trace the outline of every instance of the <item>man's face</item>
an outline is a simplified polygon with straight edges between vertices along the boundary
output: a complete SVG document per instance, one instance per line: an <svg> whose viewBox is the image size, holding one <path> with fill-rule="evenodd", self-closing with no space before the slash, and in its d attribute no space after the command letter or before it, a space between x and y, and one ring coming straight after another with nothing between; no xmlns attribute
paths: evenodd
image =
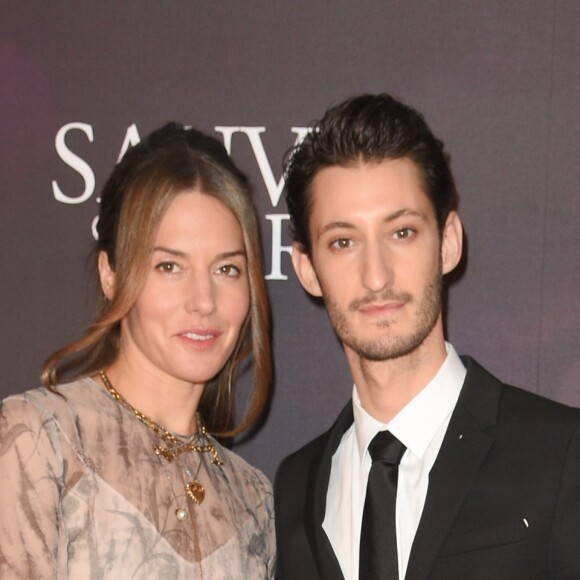
<svg viewBox="0 0 580 580"><path fill-rule="evenodd" d="M346 167L335 166L319 171L311 184L312 206L309 226L313 248L310 259L296 248L293 259L298 276L307 291L324 299L331 323L347 351L369 360L386 360L400 357L415 351L437 328L442 340L441 305L442 274L452 269L458 262L461 252L461 228L457 214L451 212L441 238L432 204L423 189L416 166L411 160L403 158L375 163L363 163Z"/></svg>

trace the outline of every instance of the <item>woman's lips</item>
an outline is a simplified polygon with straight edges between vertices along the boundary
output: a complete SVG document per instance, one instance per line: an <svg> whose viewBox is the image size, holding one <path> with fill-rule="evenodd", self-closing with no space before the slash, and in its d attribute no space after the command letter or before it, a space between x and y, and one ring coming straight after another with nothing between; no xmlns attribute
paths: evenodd
<svg viewBox="0 0 580 580"><path fill-rule="evenodd" d="M178 337L184 341L187 344L195 348L201 349L210 348L218 339L221 334L219 331L211 329L192 329L179 334Z"/></svg>

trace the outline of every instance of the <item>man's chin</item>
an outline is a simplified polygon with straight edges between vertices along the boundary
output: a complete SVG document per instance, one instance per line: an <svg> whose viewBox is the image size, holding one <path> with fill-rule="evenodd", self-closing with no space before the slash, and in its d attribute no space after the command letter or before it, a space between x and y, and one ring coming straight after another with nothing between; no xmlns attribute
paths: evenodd
<svg viewBox="0 0 580 580"><path fill-rule="evenodd" d="M415 351L421 344L423 340L414 340L407 337L392 337L388 341L380 340L350 341L350 344L345 343L349 349L360 358L370 361L379 362L398 359L408 355Z"/></svg>

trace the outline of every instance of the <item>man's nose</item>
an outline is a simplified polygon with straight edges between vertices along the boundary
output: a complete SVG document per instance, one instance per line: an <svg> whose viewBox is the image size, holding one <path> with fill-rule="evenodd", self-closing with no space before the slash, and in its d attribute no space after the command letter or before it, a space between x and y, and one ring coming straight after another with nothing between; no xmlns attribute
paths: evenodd
<svg viewBox="0 0 580 580"><path fill-rule="evenodd" d="M371 292L380 292L393 283L394 279L394 274L391 261L388 250L380 244L377 243L373 244L369 244L364 252L362 268L362 282L364 287Z"/></svg>

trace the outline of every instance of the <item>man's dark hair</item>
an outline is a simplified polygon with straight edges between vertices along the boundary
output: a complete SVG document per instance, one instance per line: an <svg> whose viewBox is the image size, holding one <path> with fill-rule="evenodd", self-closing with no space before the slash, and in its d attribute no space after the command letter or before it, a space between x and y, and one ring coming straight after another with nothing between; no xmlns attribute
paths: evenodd
<svg viewBox="0 0 580 580"><path fill-rule="evenodd" d="M417 165L425 191L433 204L440 232L443 228L449 212L457 207L457 197L443 143L433 135L421 114L387 94L357 96L329 109L320 121L315 123L301 144L291 151L285 167L286 199L291 221L291 229L295 240L308 255L311 251L311 241L309 227L311 209L310 188L316 173L325 167L340 166L345 167L359 163L378 162L388 159L408 158Z"/></svg>

